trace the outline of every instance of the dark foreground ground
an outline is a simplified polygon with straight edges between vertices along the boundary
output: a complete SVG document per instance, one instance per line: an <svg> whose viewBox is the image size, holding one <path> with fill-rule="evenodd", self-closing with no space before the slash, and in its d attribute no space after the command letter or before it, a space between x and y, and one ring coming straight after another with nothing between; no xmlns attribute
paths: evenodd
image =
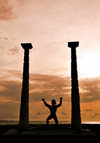
<svg viewBox="0 0 100 143"><path fill-rule="evenodd" d="M82 124L82 130L83 131L79 132L72 131L71 126L70 124L61 124L57 126L53 125L50 125L46 126L48 125L36 124L37 125L30 124L30 126L28 130L24 131L19 131L18 129L18 125L0 125L0 135L17 135L19 136L26 135L24 136L29 135L60 135L75 136L100 136L100 125L94 124L90 125L92 124Z"/></svg>

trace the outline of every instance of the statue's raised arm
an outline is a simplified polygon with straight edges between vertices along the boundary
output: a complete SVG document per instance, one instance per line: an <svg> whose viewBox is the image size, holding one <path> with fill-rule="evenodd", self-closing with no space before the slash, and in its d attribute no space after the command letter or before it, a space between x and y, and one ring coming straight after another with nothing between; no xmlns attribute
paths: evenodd
<svg viewBox="0 0 100 143"><path fill-rule="evenodd" d="M60 99L60 103L57 105L56 106L57 108L61 106L62 104L62 96Z"/></svg>
<svg viewBox="0 0 100 143"><path fill-rule="evenodd" d="M51 106L48 104L47 103L43 97L42 100L44 103L46 107L50 108Z"/></svg>

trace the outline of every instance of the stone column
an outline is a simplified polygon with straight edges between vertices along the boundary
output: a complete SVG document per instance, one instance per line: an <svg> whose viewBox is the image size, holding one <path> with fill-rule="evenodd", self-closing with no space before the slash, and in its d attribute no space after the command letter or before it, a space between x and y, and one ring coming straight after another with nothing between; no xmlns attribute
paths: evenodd
<svg viewBox="0 0 100 143"><path fill-rule="evenodd" d="M32 49L32 47L31 43L24 43L20 45L23 47L24 51L24 57L23 72L23 77L22 88L21 99L20 114L19 125L19 129L28 129L29 125L29 49Z"/></svg>
<svg viewBox="0 0 100 143"><path fill-rule="evenodd" d="M76 47L80 46L79 45L79 42L68 42L68 47L72 48L71 49L71 84L72 86L71 90L71 94L72 110L72 114L71 118L72 128L74 130L81 130L81 122L80 107L80 103L79 90L78 79L77 66L77 62L76 51Z"/></svg>

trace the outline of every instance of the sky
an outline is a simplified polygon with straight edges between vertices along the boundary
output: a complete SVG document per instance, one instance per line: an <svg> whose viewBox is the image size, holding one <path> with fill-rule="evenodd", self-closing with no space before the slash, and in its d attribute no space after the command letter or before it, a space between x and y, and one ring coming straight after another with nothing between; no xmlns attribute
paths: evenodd
<svg viewBox="0 0 100 143"><path fill-rule="evenodd" d="M81 114L83 122L93 121L95 122L100 121L100 95L99 97L100 89L100 68L99 64L100 58L100 31L99 27L100 23L100 7L99 9L100 1L98 0L43 0L0 0L0 66L0 120L19 120L20 103L22 82L23 62L24 52L21 46L21 43L32 43L33 47L30 51L30 106L29 110L30 114L30 120L39 120L37 119L45 120L49 113L48 109L44 107L44 106L41 100L44 97L49 104L52 98L57 99L57 103L59 103L59 98L63 96L63 105L58 110L57 114L60 121L71 121L71 58L71 52L69 47L68 49L68 41L80 41L79 46L77 49L77 64L79 81L80 93Z"/></svg>

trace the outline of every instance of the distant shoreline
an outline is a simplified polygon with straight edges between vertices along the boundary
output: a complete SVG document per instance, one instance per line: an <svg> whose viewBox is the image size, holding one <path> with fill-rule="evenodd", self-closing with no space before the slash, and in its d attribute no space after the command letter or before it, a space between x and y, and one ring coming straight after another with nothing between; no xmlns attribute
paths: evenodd
<svg viewBox="0 0 100 143"><path fill-rule="evenodd" d="M0 125L15 125L19 124L19 121L11 120L12 121L8 120L1 120L0 123ZM29 121L29 124L46 124L46 121ZM100 125L100 122L82 122L82 124L95 125ZM59 121L59 124L71 124L71 122L67 121ZM50 121L50 124L54 124L54 122L52 121Z"/></svg>

